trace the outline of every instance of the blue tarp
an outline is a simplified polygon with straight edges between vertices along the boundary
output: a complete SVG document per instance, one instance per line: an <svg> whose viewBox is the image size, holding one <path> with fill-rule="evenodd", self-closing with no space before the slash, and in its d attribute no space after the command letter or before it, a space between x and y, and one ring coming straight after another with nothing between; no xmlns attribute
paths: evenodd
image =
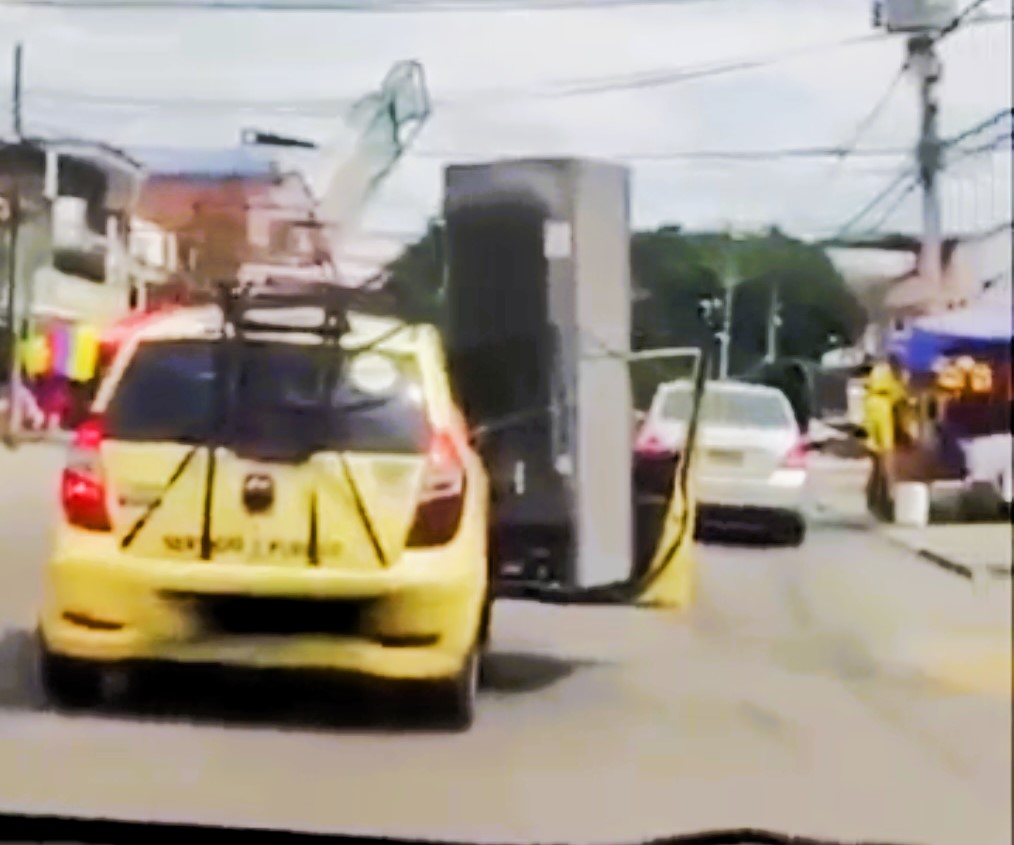
<svg viewBox="0 0 1014 845"><path fill-rule="evenodd" d="M897 339L892 345L892 350L902 358L907 369L915 373L930 372L935 361L942 356L963 354L989 356L1000 354L1009 355L1012 333L1011 303L1000 300L995 303L980 303L964 309L923 317L917 321L907 336Z"/></svg>

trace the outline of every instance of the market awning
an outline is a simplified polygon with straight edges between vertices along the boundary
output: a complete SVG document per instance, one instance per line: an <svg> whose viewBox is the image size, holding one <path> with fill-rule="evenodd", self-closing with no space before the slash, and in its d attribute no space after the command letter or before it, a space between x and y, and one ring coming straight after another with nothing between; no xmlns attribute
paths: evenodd
<svg viewBox="0 0 1014 845"><path fill-rule="evenodd" d="M893 350L903 357L907 368L912 372L929 373L939 358L958 355L988 355L1009 353L1012 334L1012 315L1010 306L1003 307L991 302L981 302L967 308L918 318L906 338L900 338Z"/></svg>

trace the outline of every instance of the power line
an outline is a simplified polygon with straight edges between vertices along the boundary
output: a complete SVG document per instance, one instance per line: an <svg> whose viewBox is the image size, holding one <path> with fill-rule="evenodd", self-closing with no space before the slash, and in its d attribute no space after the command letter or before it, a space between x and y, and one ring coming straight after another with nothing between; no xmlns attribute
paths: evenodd
<svg viewBox="0 0 1014 845"><path fill-rule="evenodd" d="M990 0L973 0L964 7L940 33L938 38L942 38L947 36L959 29L964 23L968 22L971 15L978 9L985 5Z"/></svg>
<svg viewBox="0 0 1014 845"><path fill-rule="evenodd" d="M596 157L634 161L692 161L703 160L756 161L763 162L775 160L839 158L847 151L843 148L833 147L814 147L810 148L792 148L761 150L688 150L596 153L591 156ZM408 152L415 157L439 159L460 158L520 158L546 156L545 152L466 151L443 149L419 149ZM909 154L909 150L900 148L856 150L855 155L861 157L895 157ZM553 154L563 156L580 155L576 152L562 152ZM585 150L580 156L590 156Z"/></svg>
<svg viewBox="0 0 1014 845"><path fill-rule="evenodd" d="M918 186L918 180L914 179L895 198L888 207L878 219L867 231L868 234L880 232L885 223L889 220L901 205L914 191Z"/></svg>
<svg viewBox="0 0 1014 845"><path fill-rule="evenodd" d="M1014 140L1011 133L1006 133L995 137L989 142L967 148L962 148L949 158L948 164L952 164L969 158L979 156L997 151L1002 143L1007 142L1008 149L1010 149Z"/></svg>
<svg viewBox="0 0 1014 845"><path fill-rule="evenodd" d="M476 100L485 104L499 97L495 106L512 99L554 99L666 86L767 67L808 55L840 48L884 41L891 36L883 32L803 46L760 56L657 70L545 83L537 88L474 90L434 98L435 105L449 106L474 105ZM102 107L147 107L145 103L153 103L152 108L229 108L270 111L275 110L293 113L339 110L355 101L359 97L342 97L317 100L300 100L295 108L290 108L285 101L275 101L263 104L255 100L203 100L199 98L169 98L161 100L123 96L84 94L56 89L34 89L35 95L50 99L63 98L78 100ZM19 0L23 2L48 2L52 0Z"/></svg>
<svg viewBox="0 0 1014 845"><path fill-rule="evenodd" d="M28 98L60 104L69 103L85 107L108 108L118 108L197 110L235 110L297 112L332 112L345 110L354 104L360 97L351 95L325 98L255 100L235 98L165 97L143 97L113 94L96 94L65 89L31 88L25 92Z"/></svg>
<svg viewBox="0 0 1014 845"><path fill-rule="evenodd" d="M143 11L198 11L221 12L256 11L291 13L338 12L401 14L445 12L478 12L592 10L638 7L693 5L719 2L719 0L4 0L7 6L87 11L120 10Z"/></svg>
<svg viewBox="0 0 1014 845"><path fill-rule="evenodd" d="M949 147L956 145L967 139L988 129L996 125L1005 119L1014 117L1014 108L1006 108L999 111L955 136L945 141L943 145Z"/></svg>
<svg viewBox="0 0 1014 845"><path fill-rule="evenodd" d="M826 177L828 182L835 182L845 161L851 156L857 155L858 145L866 133L876 121L891 99L907 69L909 63L905 60L890 81L885 91L864 117L857 125L851 137L844 147L841 154L832 165Z"/></svg>
<svg viewBox="0 0 1014 845"><path fill-rule="evenodd" d="M554 151L550 155L564 157L588 157L635 162L686 162L709 161L752 162L763 163L775 161L839 159L848 152L844 147L821 147L725 150L718 149L631 151L606 151L590 153L586 150L578 151ZM416 158L439 160L502 158L536 158L547 156L545 149L533 151L488 150L484 151L443 148L413 148L406 149L406 155ZM857 158L882 159L893 159L910 154L910 149L895 147L857 149L850 154ZM64 132L45 122L32 121L33 125L49 132ZM216 101L218 107L227 106L227 101Z"/></svg>
<svg viewBox="0 0 1014 845"><path fill-rule="evenodd" d="M971 234L965 238L969 240L990 238L991 237L1005 231L1009 231L1014 232L1014 221L1010 220L1005 220L986 229Z"/></svg>
<svg viewBox="0 0 1014 845"><path fill-rule="evenodd" d="M883 225L895 212L901 204L919 186L919 180L911 169L902 172L836 232L833 237L840 237L850 231L854 226L888 198L900 187L904 184L904 188L895 196L890 204L878 219L867 231L878 232ZM950 164L966 158L993 151L1005 140L1010 141L1011 135L1005 134L994 138L991 142L971 148L963 149L950 159ZM1002 112L962 134L959 138L967 138L998 122L1007 112Z"/></svg>
<svg viewBox="0 0 1014 845"><path fill-rule="evenodd" d="M783 62L813 54L844 47L880 42L891 37L883 33L874 33L794 48L771 54L719 63L607 77L601 79L574 83L554 93L548 93L543 96L552 98L580 96L667 86L684 82L768 67Z"/></svg>
<svg viewBox="0 0 1014 845"><path fill-rule="evenodd" d="M903 78L908 66L907 60L901 66L892 78L885 91L862 120L858 124L852 137L846 144L842 156L844 158L855 153L859 143L879 117L890 101L900 82Z"/></svg>
<svg viewBox="0 0 1014 845"><path fill-rule="evenodd" d="M910 167L901 171L892 181L840 227L831 238L837 238L849 233L855 226L859 222L886 200L901 186L908 180L912 181L912 186L908 186L904 189L907 194L917 182L917 175L914 167Z"/></svg>
<svg viewBox="0 0 1014 845"><path fill-rule="evenodd" d="M884 32L877 32L816 44L806 45L771 54L719 63L658 71L613 76L593 81L577 82L556 92L541 95L550 98L566 97L659 87L749 70L760 69L809 55L846 47L878 43L893 39L894 35Z"/></svg>
<svg viewBox="0 0 1014 845"><path fill-rule="evenodd" d="M586 156L634 162L707 161L756 162L761 163L786 160L815 160L831 158L839 159L847 155L869 159L892 158L908 155L910 151L906 148L869 148L851 151L841 146L732 150L706 149L688 150L610 151L591 153L587 151L555 151L552 156ZM520 158L546 157L545 149L536 151L474 150L428 148L411 148L405 153L416 158L443 160L450 159ZM186 99L157 101L156 105L186 108L190 106L220 109L235 106L242 109L258 109L262 104L225 100L191 102ZM34 125L53 131L52 126L33 120ZM140 106L145 104L144 100L127 98L130 103ZM66 96L71 99L76 96L67 91ZM110 104L117 98L109 98Z"/></svg>

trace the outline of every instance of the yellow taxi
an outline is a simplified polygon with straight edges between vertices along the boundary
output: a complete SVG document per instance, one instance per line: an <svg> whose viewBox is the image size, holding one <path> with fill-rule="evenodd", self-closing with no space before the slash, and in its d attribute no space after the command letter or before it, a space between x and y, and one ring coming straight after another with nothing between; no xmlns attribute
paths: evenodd
<svg viewBox="0 0 1014 845"><path fill-rule="evenodd" d="M120 346L95 400L92 417L78 430L61 481L62 511L48 567L39 624L43 681L52 699L78 707L100 700L110 668L122 676L147 661L348 671L396 681L420 681L444 717L460 728L473 720L480 655L488 634L491 598L487 553L488 479L451 394L441 342L435 328L324 308L253 296L237 314L231 305L184 308L147 324Z"/></svg>

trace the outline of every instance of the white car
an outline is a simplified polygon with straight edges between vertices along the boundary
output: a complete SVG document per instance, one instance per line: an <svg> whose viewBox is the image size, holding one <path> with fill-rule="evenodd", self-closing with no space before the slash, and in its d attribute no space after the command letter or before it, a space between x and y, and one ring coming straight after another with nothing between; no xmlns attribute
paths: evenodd
<svg viewBox="0 0 1014 845"><path fill-rule="evenodd" d="M701 413L696 478L698 506L702 516L713 516L725 524L752 524L791 544L800 544L804 538L806 528L803 507L807 475L807 448L785 395L775 388L738 382L711 382L706 387ZM692 407L690 382L678 381L660 385L637 438L635 450L641 455L681 452Z"/></svg>

